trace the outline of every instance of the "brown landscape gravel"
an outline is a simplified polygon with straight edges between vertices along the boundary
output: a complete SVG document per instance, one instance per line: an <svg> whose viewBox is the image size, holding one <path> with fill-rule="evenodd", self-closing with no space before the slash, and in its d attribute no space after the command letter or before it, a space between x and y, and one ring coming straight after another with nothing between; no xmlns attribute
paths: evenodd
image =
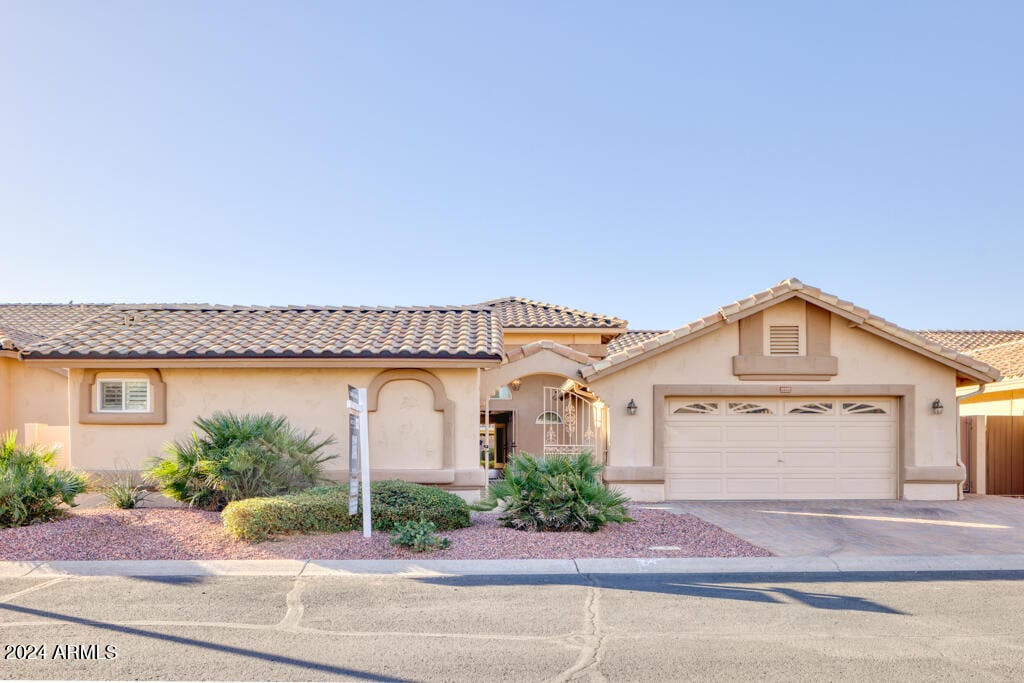
<svg viewBox="0 0 1024 683"><path fill-rule="evenodd" d="M233 539L224 530L218 513L185 509L83 510L61 521L10 529L0 529L0 560L43 561L74 560L335 559L550 559L640 557L759 557L770 553L694 516L636 507L630 513L636 522L623 525L610 524L599 532L530 533L499 527L496 513L473 513L473 527L441 533L452 541L449 549L422 554L391 546L388 534L375 532L371 539L364 539L360 532L291 536L254 545ZM651 550L659 546L678 546L679 550Z"/></svg>

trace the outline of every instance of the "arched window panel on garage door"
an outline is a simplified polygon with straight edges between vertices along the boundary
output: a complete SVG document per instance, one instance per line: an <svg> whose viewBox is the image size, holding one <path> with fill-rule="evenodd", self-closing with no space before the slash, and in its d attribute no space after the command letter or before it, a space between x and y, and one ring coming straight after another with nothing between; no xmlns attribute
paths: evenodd
<svg viewBox="0 0 1024 683"><path fill-rule="evenodd" d="M740 402L728 402L728 415L773 415L775 412L772 405L761 402L745 401Z"/></svg>
<svg viewBox="0 0 1024 683"><path fill-rule="evenodd" d="M786 414L818 415L835 415L836 403L831 401L797 401L795 402L787 402Z"/></svg>
<svg viewBox="0 0 1024 683"><path fill-rule="evenodd" d="M847 415L885 415L889 414L889 406L881 402L867 401L851 401L842 403L842 414Z"/></svg>
<svg viewBox="0 0 1024 683"><path fill-rule="evenodd" d="M696 414L700 415L717 414L720 412L720 404L716 402L691 401L681 402L675 402L670 403L670 411L674 414Z"/></svg>

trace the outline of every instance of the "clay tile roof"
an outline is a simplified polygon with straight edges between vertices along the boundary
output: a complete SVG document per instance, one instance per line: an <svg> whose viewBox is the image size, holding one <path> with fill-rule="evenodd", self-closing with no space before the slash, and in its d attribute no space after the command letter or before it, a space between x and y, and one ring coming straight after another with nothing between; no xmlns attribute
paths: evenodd
<svg viewBox="0 0 1024 683"><path fill-rule="evenodd" d="M639 345L623 348L599 361L594 362L582 369L583 378L588 378L616 367L638 356L688 337L709 326L738 317L771 304L776 300L784 300L792 296L798 296L832 309L854 321L863 328L894 337L911 347L915 347L923 353L930 353L948 363L967 369L971 378L978 381L997 381L1001 376L996 367L899 326L871 313L865 309L808 285L792 277L768 289L722 307L716 312L678 328L644 340Z"/></svg>
<svg viewBox="0 0 1024 683"><path fill-rule="evenodd" d="M492 307L498 315L502 326L506 328L624 328L628 322L619 318L597 314L552 304L516 297L510 297L484 302L478 305Z"/></svg>
<svg viewBox="0 0 1024 683"><path fill-rule="evenodd" d="M23 349L24 356L46 358L233 358L262 357L295 358L310 357L371 358L502 359L501 327L489 308L240 307L199 305L155 305L151 306L115 306L75 326Z"/></svg>
<svg viewBox="0 0 1024 683"><path fill-rule="evenodd" d="M944 346L963 352L970 352L975 350L1011 342L1024 341L1024 330L919 330L918 334Z"/></svg>
<svg viewBox="0 0 1024 683"><path fill-rule="evenodd" d="M607 354L610 355L638 345L665 333L664 329L660 331L654 330L626 330L625 332L611 340L607 346Z"/></svg>
<svg viewBox="0 0 1024 683"><path fill-rule="evenodd" d="M1018 340L970 351L971 356L1000 370L1004 379L1024 377L1024 338Z"/></svg>
<svg viewBox="0 0 1024 683"><path fill-rule="evenodd" d="M19 350L28 345L58 333L98 314L111 307L104 304L0 304L0 350Z"/></svg>
<svg viewBox="0 0 1024 683"><path fill-rule="evenodd" d="M586 363L592 360L587 354L567 346L546 340L541 340L524 345L514 349L508 353L507 358L508 361L518 360L539 353L544 350L548 350L578 363Z"/></svg>
<svg viewBox="0 0 1024 683"><path fill-rule="evenodd" d="M1004 379L1024 377L1024 330L923 330L918 333L936 342L955 349L996 368L1003 374Z"/></svg>

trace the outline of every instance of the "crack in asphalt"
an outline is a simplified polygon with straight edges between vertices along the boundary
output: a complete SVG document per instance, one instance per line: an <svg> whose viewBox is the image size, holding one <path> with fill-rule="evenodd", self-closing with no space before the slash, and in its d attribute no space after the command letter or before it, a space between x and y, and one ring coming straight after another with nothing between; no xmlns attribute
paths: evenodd
<svg viewBox="0 0 1024 683"><path fill-rule="evenodd" d="M10 594L4 596L0 596L0 603L4 603L21 596L27 594L44 589L52 585L68 580L71 577L58 577Z"/></svg>
<svg viewBox="0 0 1024 683"><path fill-rule="evenodd" d="M286 611L280 622L276 625L276 629L292 631L298 630L304 613L304 606L302 600L302 593L305 587L305 581L300 577L295 577L294 584L292 589L286 596Z"/></svg>
<svg viewBox="0 0 1024 683"><path fill-rule="evenodd" d="M580 655L572 666L551 679L552 683L565 683L572 680L582 680L588 673L591 680L602 681L606 680L600 669L608 636L600 626L600 606L601 590L591 576L580 572L577 565L577 571L589 584L584 604L584 614L583 627L580 634L582 642Z"/></svg>

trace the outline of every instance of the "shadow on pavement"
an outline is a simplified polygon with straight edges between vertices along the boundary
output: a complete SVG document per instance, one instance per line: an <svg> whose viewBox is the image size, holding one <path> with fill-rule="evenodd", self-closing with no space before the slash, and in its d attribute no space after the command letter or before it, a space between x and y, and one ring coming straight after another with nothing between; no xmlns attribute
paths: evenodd
<svg viewBox="0 0 1024 683"><path fill-rule="evenodd" d="M566 585L591 586L606 589L657 593L671 595L767 603L781 603L781 595L815 609L864 612L900 615L904 612L856 595L796 589L792 584L843 584L848 591L857 583L1003 580L1024 581L1024 571L971 572L899 572L756 574L617 574L521 576L517 575L494 575L427 577L414 579L424 583L458 587L544 585ZM742 584L760 584L756 586L746 586Z"/></svg>

